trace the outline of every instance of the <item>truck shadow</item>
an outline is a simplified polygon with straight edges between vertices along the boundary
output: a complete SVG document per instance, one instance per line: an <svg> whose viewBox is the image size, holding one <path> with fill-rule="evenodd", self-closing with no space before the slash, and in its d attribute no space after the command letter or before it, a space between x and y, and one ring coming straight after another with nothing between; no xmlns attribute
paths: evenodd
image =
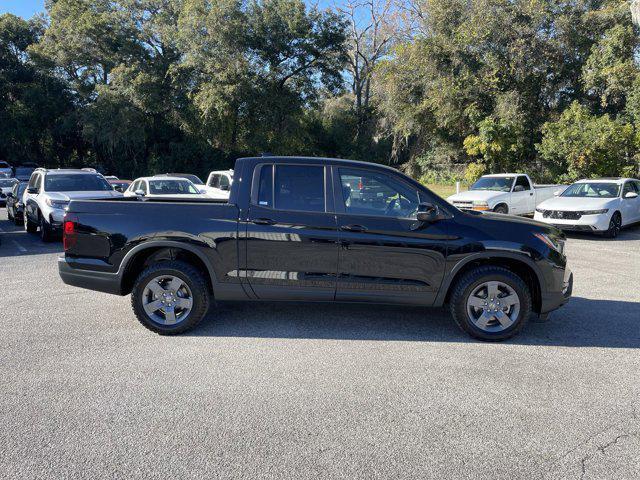
<svg viewBox="0 0 640 480"><path fill-rule="evenodd" d="M450 317L447 309L434 309L357 304L240 303L223 303L213 309L198 328L186 335L201 336L357 340L448 342L466 343L477 342L458 329ZM504 343L527 345L582 347L640 348L640 303L609 300L594 300L576 297L559 310L552 313L548 321L543 323L530 323L521 334Z"/></svg>

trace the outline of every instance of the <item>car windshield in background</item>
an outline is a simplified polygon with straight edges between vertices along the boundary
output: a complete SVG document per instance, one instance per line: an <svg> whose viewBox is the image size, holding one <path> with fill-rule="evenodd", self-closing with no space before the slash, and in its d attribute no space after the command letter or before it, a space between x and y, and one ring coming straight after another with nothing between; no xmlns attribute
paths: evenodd
<svg viewBox="0 0 640 480"><path fill-rule="evenodd" d="M204 183L198 176L191 174L169 174L165 176L172 176L186 179L197 185L203 185Z"/></svg>
<svg viewBox="0 0 640 480"><path fill-rule="evenodd" d="M0 188L5 187L10 187L14 186L17 181L16 179L10 179L12 178L8 179L0 179Z"/></svg>
<svg viewBox="0 0 640 480"><path fill-rule="evenodd" d="M495 191L510 192L513 181L513 177L483 177L474 183L470 188L470 190L484 190Z"/></svg>
<svg viewBox="0 0 640 480"><path fill-rule="evenodd" d="M615 198L619 196L620 187L618 184L612 183L585 182L583 183L576 183L568 187L561 195L563 197L574 197L597 198Z"/></svg>
<svg viewBox="0 0 640 480"><path fill-rule="evenodd" d="M158 195L191 194L198 194L199 192L192 182L188 180L150 180L149 183L150 193Z"/></svg>
<svg viewBox="0 0 640 480"><path fill-rule="evenodd" d="M113 189L109 183L100 175L76 174L59 174L57 175L48 175L45 180L45 191L50 192L90 191L108 191Z"/></svg>

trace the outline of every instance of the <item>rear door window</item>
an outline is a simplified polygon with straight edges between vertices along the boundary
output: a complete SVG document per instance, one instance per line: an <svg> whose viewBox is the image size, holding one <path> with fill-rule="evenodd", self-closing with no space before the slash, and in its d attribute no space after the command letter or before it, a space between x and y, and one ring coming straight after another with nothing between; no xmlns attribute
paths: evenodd
<svg viewBox="0 0 640 480"><path fill-rule="evenodd" d="M257 205L287 211L326 212L325 197L325 170L323 166L290 165L262 165L258 183Z"/></svg>

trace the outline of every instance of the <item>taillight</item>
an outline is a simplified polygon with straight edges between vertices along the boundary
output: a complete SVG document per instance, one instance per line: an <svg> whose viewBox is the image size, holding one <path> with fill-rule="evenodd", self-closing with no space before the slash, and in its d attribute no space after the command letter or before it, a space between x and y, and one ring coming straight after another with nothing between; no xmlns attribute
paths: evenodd
<svg viewBox="0 0 640 480"><path fill-rule="evenodd" d="M74 215L66 214L63 221L63 247L65 251L69 250L75 246L77 239L77 233L76 229L77 225L77 219Z"/></svg>

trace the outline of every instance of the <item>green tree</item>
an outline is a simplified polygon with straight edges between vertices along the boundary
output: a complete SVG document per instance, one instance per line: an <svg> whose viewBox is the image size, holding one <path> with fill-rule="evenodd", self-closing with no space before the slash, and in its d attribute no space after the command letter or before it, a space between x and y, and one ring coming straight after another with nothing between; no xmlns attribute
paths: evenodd
<svg viewBox="0 0 640 480"><path fill-rule="evenodd" d="M553 175L571 181L584 177L627 175L634 167L634 131L632 126L621 121L612 119L607 113L599 116L591 114L586 107L574 102L560 117L557 121L546 123L543 127L543 138L538 149L547 167Z"/></svg>

